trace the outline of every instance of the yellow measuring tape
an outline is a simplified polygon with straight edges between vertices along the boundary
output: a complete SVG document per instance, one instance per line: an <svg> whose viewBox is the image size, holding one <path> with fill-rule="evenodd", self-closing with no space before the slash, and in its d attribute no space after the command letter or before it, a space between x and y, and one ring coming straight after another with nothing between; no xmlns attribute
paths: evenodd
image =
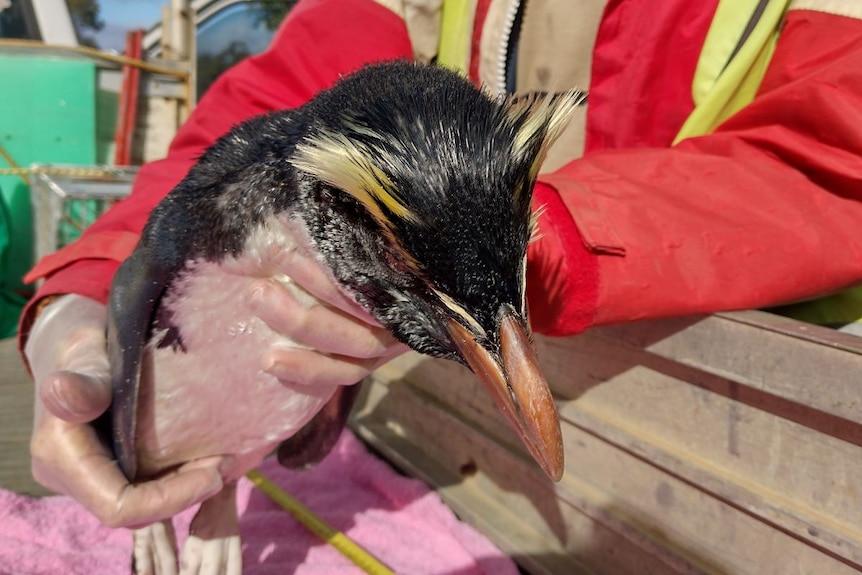
<svg viewBox="0 0 862 575"><path fill-rule="evenodd" d="M393 571L344 534L328 524L313 512L268 479L257 470L252 470L246 473L246 477L259 489L272 500L290 514L299 522L314 534L334 547L347 558L370 575L395 575Z"/></svg>

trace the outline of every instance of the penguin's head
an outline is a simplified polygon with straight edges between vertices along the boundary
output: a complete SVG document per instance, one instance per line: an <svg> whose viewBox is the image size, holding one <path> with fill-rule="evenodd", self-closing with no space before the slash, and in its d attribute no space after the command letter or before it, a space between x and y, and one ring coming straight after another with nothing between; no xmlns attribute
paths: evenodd
<svg viewBox="0 0 862 575"><path fill-rule="evenodd" d="M401 341L418 352L465 363L485 385L548 476L558 481L563 471L563 452L558 416L532 344L525 293L527 245L536 227L531 194L540 166L548 150L583 97L579 92L517 101L492 98L457 75L444 69L399 62L368 67L315 98L307 107L311 127L296 148L290 163L301 172L302 214L316 248L338 282Z"/></svg>

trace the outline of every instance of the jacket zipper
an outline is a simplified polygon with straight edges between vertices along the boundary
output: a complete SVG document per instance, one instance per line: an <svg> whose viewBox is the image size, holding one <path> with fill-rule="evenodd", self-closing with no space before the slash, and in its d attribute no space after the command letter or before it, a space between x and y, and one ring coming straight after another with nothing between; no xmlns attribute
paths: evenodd
<svg viewBox="0 0 862 575"><path fill-rule="evenodd" d="M506 74L508 49L514 25L521 2L521 0L508 0L507 11L505 15L504 26L502 31L500 44L496 55L495 68L495 75L493 86L496 94L507 94L507 89Z"/></svg>

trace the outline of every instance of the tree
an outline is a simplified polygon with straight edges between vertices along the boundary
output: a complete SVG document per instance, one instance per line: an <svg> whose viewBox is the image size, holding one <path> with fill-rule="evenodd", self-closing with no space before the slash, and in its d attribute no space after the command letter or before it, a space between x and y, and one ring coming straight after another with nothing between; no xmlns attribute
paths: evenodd
<svg viewBox="0 0 862 575"><path fill-rule="evenodd" d="M260 7L260 12L259 21L266 25L269 30L273 30L277 28L280 23L297 2L299 0L256 0L254 3Z"/></svg>
<svg viewBox="0 0 862 575"><path fill-rule="evenodd" d="M103 29L105 24L100 17L100 8L98 0L66 0L79 42L82 45L98 48L98 44L95 38L90 32L97 32Z"/></svg>

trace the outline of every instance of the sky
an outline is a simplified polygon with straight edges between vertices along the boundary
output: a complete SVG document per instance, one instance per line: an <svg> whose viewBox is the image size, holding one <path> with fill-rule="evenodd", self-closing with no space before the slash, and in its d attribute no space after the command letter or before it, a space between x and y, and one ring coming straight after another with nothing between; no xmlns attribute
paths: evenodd
<svg viewBox="0 0 862 575"><path fill-rule="evenodd" d="M105 50L115 50L122 53L125 45L125 36L127 31L139 27L146 30L159 21L161 17L162 6L166 4L168 0L100 0L100 15L106 26L96 36L101 48Z"/></svg>
<svg viewBox="0 0 862 575"><path fill-rule="evenodd" d="M100 17L105 23L104 29L95 35L101 49L122 52L125 46L125 38L128 31L137 27L147 30L161 20L162 8L170 0L100 0ZM228 8L209 19L204 27L198 33L198 52L218 52L233 40L242 41L252 53L262 51L268 44L272 34L252 12Z"/></svg>

